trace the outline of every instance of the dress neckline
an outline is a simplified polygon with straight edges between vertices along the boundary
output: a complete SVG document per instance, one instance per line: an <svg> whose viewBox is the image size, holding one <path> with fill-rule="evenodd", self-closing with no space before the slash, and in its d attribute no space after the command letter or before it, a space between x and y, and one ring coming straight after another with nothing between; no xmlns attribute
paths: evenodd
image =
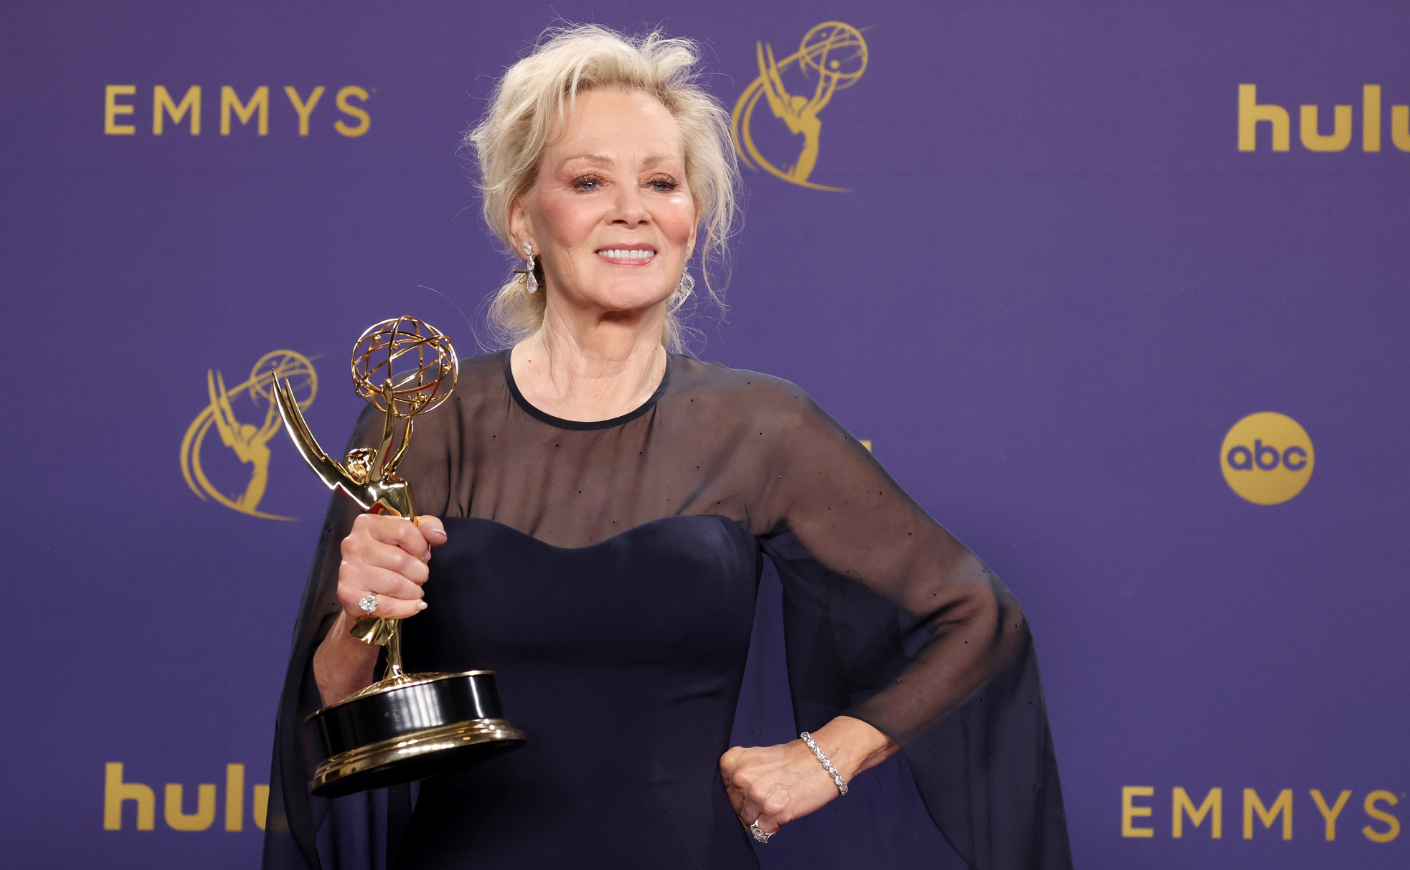
<svg viewBox="0 0 1410 870"><path fill-rule="evenodd" d="M667 352L665 372L659 385L650 397L641 405L623 415L600 421L574 421L548 414L530 403L522 394L513 375L511 361L512 348L501 352L503 356L502 366L507 387L516 403L533 418L558 428L573 430L593 430L610 428L622 425L643 415L653 408L664 394L670 382L674 365L671 353Z"/></svg>

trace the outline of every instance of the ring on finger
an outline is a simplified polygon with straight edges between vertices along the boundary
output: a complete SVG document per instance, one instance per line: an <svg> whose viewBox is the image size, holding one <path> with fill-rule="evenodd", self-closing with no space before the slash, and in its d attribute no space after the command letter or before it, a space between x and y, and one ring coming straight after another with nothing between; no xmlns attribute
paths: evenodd
<svg viewBox="0 0 1410 870"><path fill-rule="evenodd" d="M359 608L363 611L366 616L371 616L378 610L378 602L376 594L368 594L359 599L358 604Z"/></svg>
<svg viewBox="0 0 1410 870"><path fill-rule="evenodd" d="M770 839L777 831L770 833L766 833L760 828L758 818L749 826L749 830L754 839L761 843L767 843Z"/></svg>

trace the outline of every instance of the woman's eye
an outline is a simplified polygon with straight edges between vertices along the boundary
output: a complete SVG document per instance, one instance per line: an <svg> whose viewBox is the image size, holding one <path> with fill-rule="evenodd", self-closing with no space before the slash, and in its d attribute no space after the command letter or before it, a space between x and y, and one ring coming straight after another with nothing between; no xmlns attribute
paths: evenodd
<svg viewBox="0 0 1410 870"><path fill-rule="evenodd" d="M668 192L676 189L678 185L674 180L668 179L655 179L648 183L652 189L661 192Z"/></svg>
<svg viewBox="0 0 1410 870"><path fill-rule="evenodd" d="M575 189L592 191L599 189L601 183L599 178L588 176L580 177L574 180L573 185Z"/></svg>

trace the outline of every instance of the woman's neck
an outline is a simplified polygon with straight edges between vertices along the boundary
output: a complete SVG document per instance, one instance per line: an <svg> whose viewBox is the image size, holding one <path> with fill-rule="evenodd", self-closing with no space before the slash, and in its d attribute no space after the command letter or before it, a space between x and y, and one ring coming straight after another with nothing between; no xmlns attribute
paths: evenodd
<svg viewBox="0 0 1410 870"><path fill-rule="evenodd" d="M573 421L590 422L605 420L626 414L645 403L658 388L666 368L666 353L660 342L661 324L604 317L589 323L573 322L546 310L542 327L511 350L511 370L520 392L530 404L550 415Z"/></svg>

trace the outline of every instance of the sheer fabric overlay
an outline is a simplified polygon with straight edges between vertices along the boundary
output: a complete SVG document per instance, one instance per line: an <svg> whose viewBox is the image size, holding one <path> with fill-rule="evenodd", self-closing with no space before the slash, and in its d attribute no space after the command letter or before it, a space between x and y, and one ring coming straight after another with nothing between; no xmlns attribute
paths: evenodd
<svg viewBox="0 0 1410 870"><path fill-rule="evenodd" d="M901 744L931 816L962 859L973 868L1059 868L1071 865L1059 783L1030 633L1017 602L989 568L934 520L896 484L869 452L795 385L776 378L671 354L661 386L642 408L613 420L585 424L554 418L534 408L518 393L505 351L465 360L453 400L418 419L412 446L398 474L413 482L421 514L489 519L559 548L587 547L651 521L677 516L714 515L730 519L755 538L783 579L787 662L798 727L813 730L842 713L868 722ZM404 825L406 790L393 790L388 798L357 796L332 802L309 797L306 784L317 758L305 717L320 707L311 672L312 654L337 615L338 548L358 511L350 499L333 499L296 623L290 665L278 716L265 851L266 868L320 867L317 837L324 837L324 857L341 867L386 867ZM365 413L349 444L370 444L381 424Z"/></svg>

